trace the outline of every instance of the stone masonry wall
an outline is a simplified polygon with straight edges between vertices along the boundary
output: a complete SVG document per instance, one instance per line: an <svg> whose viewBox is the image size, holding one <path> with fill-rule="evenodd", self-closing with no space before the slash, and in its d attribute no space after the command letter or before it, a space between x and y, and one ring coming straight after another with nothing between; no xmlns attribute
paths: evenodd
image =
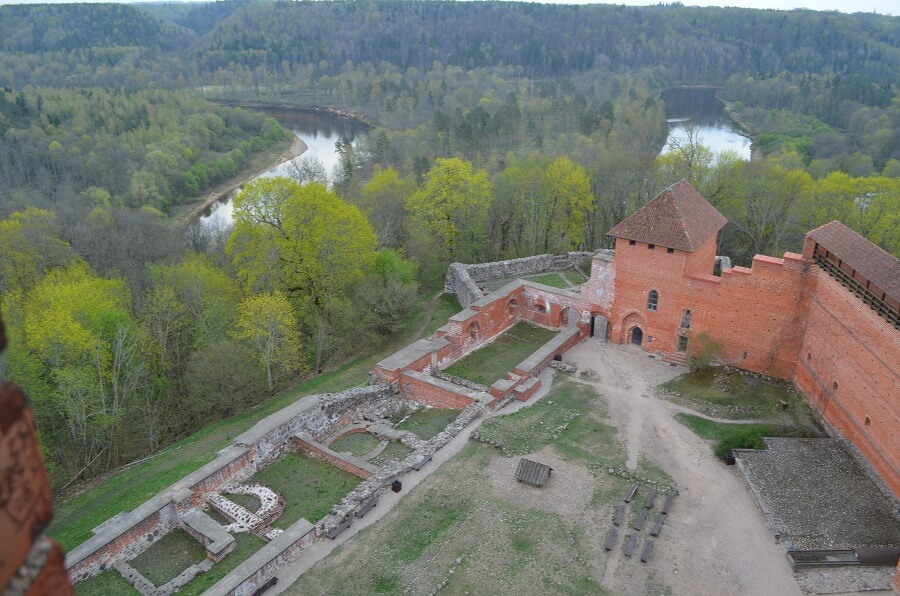
<svg viewBox="0 0 900 596"><path fill-rule="evenodd" d="M300 436L294 436L293 440L298 446L301 452L305 455L312 458L323 460L339 468L363 479L368 479L373 473L353 464L337 455L324 450L305 440Z"/></svg>
<svg viewBox="0 0 900 596"><path fill-rule="evenodd" d="M307 432L318 440L358 416L364 406L387 396L391 389L383 384L351 389L341 393L306 397L264 419L234 440L232 445L222 450L215 460L162 491L130 512L121 513L94 529L94 536L68 554L65 562L69 578L74 582L94 576L119 562L136 556L178 524L178 516L203 502L207 495L227 484L244 480L285 452L296 448L290 437L300 432Z"/></svg>
<svg viewBox="0 0 900 596"><path fill-rule="evenodd" d="M547 254L489 263L473 264L452 263L448 268L445 284L445 292L457 294L460 304L465 308L487 294L478 288L478 283L497 279L522 277L545 272L565 270L577 265L596 253L580 251L582 252L570 252L565 255L553 255Z"/></svg>

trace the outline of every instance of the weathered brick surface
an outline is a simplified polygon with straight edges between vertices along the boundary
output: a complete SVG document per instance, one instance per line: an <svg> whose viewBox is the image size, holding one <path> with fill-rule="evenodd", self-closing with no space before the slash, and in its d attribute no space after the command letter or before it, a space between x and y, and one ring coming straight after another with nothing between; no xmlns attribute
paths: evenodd
<svg viewBox="0 0 900 596"><path fill-rule="evenodd" d="M55 594L66 595L75 593L65 573L62 550L57 542L41 535L52 516L51 496L48 478L39 446L33 415L24 394L11 383L3 383L0 387L0 592L13 594L22 593L32 595ZM6 346L5 327L0 319L0 351Z"/></svg>
<svg viewBox="0 0 900 596"><path fill-rule="evenodd" d="M428 376L418 374L406 373L401 376L401 393L404 398L425 403L441 409L454 409L463 410L475 401L462 393L464 389L460 387L458 391L451 387L448 387L449 383L443 382Z"/></svg>
<svg viewBox="0 0 900 596"><path fill-rule="evenodd" d="M855 444L895 494L900 495L900 408L900 334L856 296L823 271L816 269L815 276L817 283L809 303L805 333L796 363L795 383L826 421Z"/></svg>
<svg viewBox="0 0 900 596"><path fill-rule="evenodd" d="M324 460L341 469L357 476L364 480L369 478L373 473L344 459L329 450L321 448L299 436L294 436L293 440L299 447L301 452L305 455L311 458Z"/></svg>

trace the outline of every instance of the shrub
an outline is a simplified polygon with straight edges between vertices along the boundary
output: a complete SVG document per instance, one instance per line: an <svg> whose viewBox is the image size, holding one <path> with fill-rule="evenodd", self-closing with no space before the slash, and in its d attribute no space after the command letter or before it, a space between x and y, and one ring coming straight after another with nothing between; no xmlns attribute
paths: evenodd
<svg viewBox="0 0 900 596"><path fill-rule="evenodd" d="M706 333L702 332L696 336L694 344L695 348L689 362L692 369L699 373L707 372L711 370L715 361L721 356L722 349L720 344L712 339Z"/></svg>

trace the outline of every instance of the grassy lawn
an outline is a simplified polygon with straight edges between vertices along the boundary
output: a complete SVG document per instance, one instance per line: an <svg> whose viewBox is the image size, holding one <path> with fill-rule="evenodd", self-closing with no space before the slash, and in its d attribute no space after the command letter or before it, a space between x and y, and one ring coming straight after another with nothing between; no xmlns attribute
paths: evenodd
<svg viewBox="0 0 900 596"><path fill-rule="evenodd" d="M662 385L663 396L672 401L694 408L714 417L725 418L766 418L780 413L779 401L787 402L790 414L802 414L803 404L787 382L768 381L755 376L741 374L735 371L729 372L718 370L707 373L687 373Z"/></svg>
<svg viewBox="0 0 900 596"><path fill-rule="evenodd" d="M739 424L716 422L694 415L683 413L677 413L675 418L702 438L718 442L713 449L717 457L724 459L725 455L734 449L744 448L751 449L761 449L766 448L762 437L810 437L819 436L819 432L807 428L792 426L782 426L768 423L750 424Z"/></svg>
<svg viewBox="0 0 900 596"><path fill-rule="evenodd" d="M283 497L286 504L283 514L274 522L273 526L285 529L303 517L312 523L318 522L342 498L361 482L360 478L322 460L313 459L298 454L290 453L283 456L251 478L248 483L258 483L271 489Z"/></svg>
<svg viewBox="0 0 900 596"><path fill-rule="evenodd" d="M607 465L622 465L626 459L613 427L608 425L606 403L592 388L565 381L541 401L518 412L486 421L479 432L517 452L526 453L549 445L582 473L558 472L566 488L554 498L542 493L545 489L524 488L512 479L514 464L493 447L472 441L407 495L377 524L367 527L310 569L285 594L391 593L504 594L606 594L601 584L610 555L603 550L603 539L610 526L615 505L621 502L628 481L605 473ZM651 577L647 593L666 593L666 587ZM497 465L506 470L499 479ZM634 565L634 573L646 568Z"/></svg>
<svg viewBox="0 0 900 596"><path fill-rule="evenodd" d="M366 432L356 432L344 436L331 444L330 448L337 452L348 452L357 457L362 456L370 452L380 445L380 441L376 436Z"/></svg>
<svg viewBox="0 0 900 596"><path fill-rule="evenodd" d="M568 282L558 273L548 273L539 275L529 276L525 278L530 281L557 288L564 289L568 289L570 286Z"/></svg>
<svg viewBox="0 0 900 596"><path fill-rule="evenodd" d="M561 275L570 283L574 285L579 285L585 283L587 279L580 271L572 269L561 271Z"/></svg>
<svg viewBox="0 0 900 596"><path fill-rule="evenodd" d="M114 569L110 569L97 576L80 582L75 585L76 593L80 596L107 596L112 594L119 595L136 595L141 594Z"/></svg>
<svg viewBox="0 0 900 596"><path fill-rule="evenodd" d="M515 367L557 334L557 332L532 325L526 322L520 322L485 346L480 348L447 368L445 372L488 386L500 379L505 378L507 373L513 371Z"/></svg>
<svg viewBox="0 0 900 596"><path fill-rule="evenodd" d="M177 576L189 567L202 561L206 558L206 552L202 544L180 528L175 528L128 563L156 586L160 587Z"/></svg>
<svg viewBox="0 0 900 596"><path fill-rule="evenodd" d="M422 439L427 441L438 434L459 416L460 411L456 410L449 410L434 408L426 408L416 412L407 418L400 424L395 427L398 430L407 430L412 432Z"/></svg>
<svg viewBox="0 0 900 596"><path fill-rule="evenodd" d="M401 460L414 451L399 441L391 441L379 455L371 459L370 463L377 466L381 466L386 464L392 460Z"/></svg>
<svg viewBox="0 0 900 596"><path fill-rule="evenodd" d="M623 467L625 462L623 451L616 438L617 430L605 423L605 404L590 387L567 381L555 382L549 394L539 401L515 413L486 420L477 431L479 439L497 446L510 456L526 455L552 444L560 454L569 458L582 460L591 466L608 467Z"/></svg>
<svg viewBox="0 0 900 596"><path fill-rule="evenodd" d="M230 553L220 562L214 565L211 570L196 577L178 592L179 596L197 596L201 594L223 578L231 571L247 559L266 544L264 540L253 534L246 532L234 534L236 545L235 550Z"/></svg>
<svg viewBox="0 0 900 596"><path fill-rule="evenodd" d="M457 301L455 295L440 296L433 316L427 320L431 295L423 297L410 316L403 331L393 336L377 349L370 349L358 358L343 365L336 370L316 376L246 412L214 423L172 445L156 456L133 467L92 483L90 487L70 498L54 503L54 518L47 533L59 541L67 552L92 536L91 529L121 511L130 510L181 478L214 459L217 451L228 445L232 439L248 429L261 419L309 394L339 391L364 384L368 378L368 373L377 362L407 344L419 329L425 324L436 327L443 325L449 316L460 310L457 303L450 313L452 303Z"/></svg>
<svg viewBox="0 0 900 596"><path fill-rule="evenodd" d="M463 310L455 294L448 294L444 293L437 299L434 313L430 321L422 335L423 338L428 338L440 327L446 324L449 317Z"/></svg>
<svg viewBox="0 0 900 596"><path fill-rule="evenodd" d="M229 500L243 507L249 511L254 513L260 509L261 505L261 501L255 495L241 494L236 494L228 493L223 496Z"/></svg>

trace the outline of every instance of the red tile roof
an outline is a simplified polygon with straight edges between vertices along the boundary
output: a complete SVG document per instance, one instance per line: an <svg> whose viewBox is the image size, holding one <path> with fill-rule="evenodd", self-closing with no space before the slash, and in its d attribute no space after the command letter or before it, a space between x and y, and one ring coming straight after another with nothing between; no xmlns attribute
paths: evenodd
<svg viewBox="0 0 900 596"><path fill-rule="evenodd" d="M611 229L607 235L690 252L694 252L713 236L727 223L727 219L720 213L685 179L666 189L643 207Z"/></svg>
<svg viewBox="0 0 900 596"><path fill-rule="evenodd" d="M871 242L839 221L834 221L808 232L807 236L850 267L863 277L879 288L896 301L900 302L900 260Z"/></svg>

